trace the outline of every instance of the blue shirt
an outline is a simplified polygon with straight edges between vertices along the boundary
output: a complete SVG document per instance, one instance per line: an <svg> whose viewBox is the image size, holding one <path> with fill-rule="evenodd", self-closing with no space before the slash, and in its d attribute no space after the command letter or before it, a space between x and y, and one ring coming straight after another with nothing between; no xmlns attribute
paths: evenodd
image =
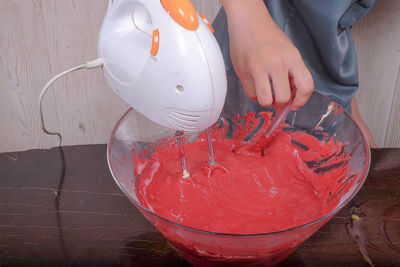
<svg viewBox="0 0 400 267"><path fill-rule="evenodd" d="M350 30L351 26L368 12L378 0L280 0L265 0L266 5L273 19L292 41L300 52L306 65L313 76L316 91L329 97L350 112L350 103L359 85L356 53ZM228 79L228 93L224 110L229 114L238 113L246 113L250 111L262 111L262 107L247 97L239 80L234 71L230 57L227 21L225 11L221 9L213 24L216 38L220 45L225 61Z"/></svg>

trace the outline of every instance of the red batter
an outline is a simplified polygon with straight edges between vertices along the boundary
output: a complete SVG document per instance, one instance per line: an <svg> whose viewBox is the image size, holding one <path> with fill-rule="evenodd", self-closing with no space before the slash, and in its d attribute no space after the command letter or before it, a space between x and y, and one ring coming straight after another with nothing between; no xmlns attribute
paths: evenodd
<svg viewBox="0 0 400 267"><path fill-rule="evenodd" d="M136 155L134 158L136 174L140 176L136 185L136 193L141 204L158 215L176 223L197 229L220 233L243 234L262 233L286 229L304 224L320 217L330 211L337 205L341 193L353 184L355 178L348 175L348 165L349 155L343 151L343 145L321 135L322 141L308 134L291 130L282 131L278 130L272 141L267 145L266 140L262 138L263 128L248 142L240 141L257 127L259 119L253 114L248 114L245 125L251 127L238 127L235 132L235 139L223 139L226 127L214 132L213 137L215 160L229 170L217 169L208 178L208 148L206 138L203 134L197 141L185 145L187 164L191 177L186 179L182 178L179 150L175 140L164 146L158 146L155 152L151 154L149 159L143 160ZM261 113L262 117L269 121L269 113ZM264 129L269 123L264 123Z"/></svg>

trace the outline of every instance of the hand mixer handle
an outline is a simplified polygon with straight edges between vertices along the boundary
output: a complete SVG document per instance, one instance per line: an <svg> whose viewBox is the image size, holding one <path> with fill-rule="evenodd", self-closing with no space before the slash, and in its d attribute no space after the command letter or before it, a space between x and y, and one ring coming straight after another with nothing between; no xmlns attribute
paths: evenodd
<svg viewBox="0 0 400 267"><path fill-rule="evenodd" d="M107 15L115 17L122 18L130 15L132 17L132 21L135 27L152 38L151 56L156 56L160 42L160 29L171 23L171 19L183 28L189 31L194 31L198 29L199 25L198 17L195 8L189 0L117 0L119 1L110 0ZM127 14L127 12L131 12L133 14Z"/></svg>
<svg viewBox="0 0 400 267"><path fill-rule="evenodd" d="M198 29L199 25L197 14L195 8L189 0L158 0L152 2L157 2L153 7L148 1L146 2L150 5L146 6L151 17L155 17L150 13L157 14L157 18L155 19L165 20L165 23L161 23L158 25L167 25L170 19L168 16L164 16L167 14L179 25L183 28L189 31L194 31ZM151 56L156 56L157 55L160 43L160 32L159 28L155 28L157 29L153 29L152 36L152 41ZM163 8L164 8L165 12L159 10L159 2Z"/></svg>
<svg viewBox="0 0 400 267"><path fill-rule="evenodd" d="M160 2L166 11L179 25L190 31L198 30L199 24L196 11L192 3L188 0L161 0Z"/></svg>

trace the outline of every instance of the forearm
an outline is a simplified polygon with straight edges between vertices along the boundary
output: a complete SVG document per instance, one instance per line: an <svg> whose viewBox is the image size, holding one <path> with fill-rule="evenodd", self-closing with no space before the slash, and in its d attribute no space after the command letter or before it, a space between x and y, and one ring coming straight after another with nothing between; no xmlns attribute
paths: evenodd
<svg viewBox="0 0 400 267"><path fill-rule="evenodd" d="M234 24L235 27L240 27L241 22L250 20L260 22L260 21L264 22L263 27L265 24L275 26L275 24L268 11L263 0L220 0L220 1L224 8L227 15L229 25L230 24ZM253 26L257 27L257 23Z"/></svg>

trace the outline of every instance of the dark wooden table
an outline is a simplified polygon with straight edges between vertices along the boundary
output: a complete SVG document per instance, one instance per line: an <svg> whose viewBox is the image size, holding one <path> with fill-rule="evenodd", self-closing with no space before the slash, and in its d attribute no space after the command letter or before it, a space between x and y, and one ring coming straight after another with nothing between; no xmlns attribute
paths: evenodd
<svg viewBox="0 0 400 267"><path fill-rule="evenodd" d="M0 154L0 265L36 265L41 266L84 265L189 266L185 260L175 253L165 240L144 218L122 193L113 181L107 166L105 145L63 147L63 155L59 148ZM368 244L367 252L375 266L400 266L400 149L378 149L372 151L372 163L369 176L364 186L354 200L279 266L368 266L354 240L358 238L359 243ZM383 231L384 227L387 235L386 240ZM361 232L353 232L358 227ZM345 228L350 228L350 235Z"/></svg>

